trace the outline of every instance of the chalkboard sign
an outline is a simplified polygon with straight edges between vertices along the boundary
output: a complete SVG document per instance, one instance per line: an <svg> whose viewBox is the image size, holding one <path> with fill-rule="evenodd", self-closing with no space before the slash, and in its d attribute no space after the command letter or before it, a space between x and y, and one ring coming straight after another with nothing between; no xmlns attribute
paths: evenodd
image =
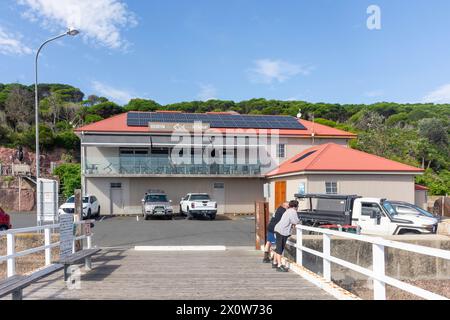
<svg viewBox="0 0 450 320"><path fill-rule="evenodd" d="M73 215L69 214L61 214L59 218L60 226L60 259L66 258L68 256L72 254L73 238L74 238L73 233L74 230Z"/></svg>

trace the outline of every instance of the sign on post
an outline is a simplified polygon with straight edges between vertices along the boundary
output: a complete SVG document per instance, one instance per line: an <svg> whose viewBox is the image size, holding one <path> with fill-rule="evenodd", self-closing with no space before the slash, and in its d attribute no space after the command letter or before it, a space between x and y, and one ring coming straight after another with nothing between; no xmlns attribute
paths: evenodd
<svg viewBox="0 0 450 320"><path fill-rule="evenodd" d="M47 222L56 223L58 220L58 183L56 180L46 179L39 178L37 182L37 201L36 205L37 209L37 224L41 226L43 222Z"/></svg>
<svg viewBox="0 0 450 320"><path fill-rule="evenodd" d="M72 254L73 246L74 230L73 215L69 214L61 214L59 218L60 228L60 259L66 258L68 256Z"/></svg>

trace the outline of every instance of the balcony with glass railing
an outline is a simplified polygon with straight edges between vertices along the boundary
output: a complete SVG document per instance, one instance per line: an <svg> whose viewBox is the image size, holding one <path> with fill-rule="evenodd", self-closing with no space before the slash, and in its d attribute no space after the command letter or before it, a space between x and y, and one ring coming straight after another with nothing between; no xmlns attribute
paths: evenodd
<svg viewBox="0 0 450 320"><path fill-rule="evenodd" d="M85 159L84 174L88 176L111 176L118 175L122 176L163 175L218 175L241 176L261 176L261 164L198 164L173 164L168 157L132 156L134 157L117 157L93 158Z"/></svg>

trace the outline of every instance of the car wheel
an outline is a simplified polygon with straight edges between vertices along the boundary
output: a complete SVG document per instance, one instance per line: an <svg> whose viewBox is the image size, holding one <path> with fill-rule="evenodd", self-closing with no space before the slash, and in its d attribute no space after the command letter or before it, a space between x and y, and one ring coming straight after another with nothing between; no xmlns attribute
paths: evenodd
<svg viewBox="0 0 450 320"><path fill-rule="evenodd" d="M148 215L144 214L144 220L148 220Z"/></svg>
<svg viewBox="0 0 450 320"><path fill-rule="evenodd" d="M0 231L5 231L9 229L5 226L0 226Z"/></svg>
<svg viewBox="0 0 450 320"><path fill-rule="evenodd" d="M96 216L98 219L100 216L100 207L99 205L98 210Z"/></svg>
<svg viewBox="0 0 450 320"><path fill-rule="evenodd" d="M217 215L211 215L209 216L210 220L215 220L216 216Z"/></svg>
<svg viewBox="0 0 450 320"><path fill-rule="evenodd" d="M182 206L180 205L179 209L179 213L182 217L184 214L182 210Z"/></svg>
<svg viewBox="0 0 450 320"><path fill-rule="evenodd" d="M91 219L91 209L88 209L88 210L87 214L86 219Z"/></svg>
<svg viewBox="0 0 450 320"><path fill-rule="evenodd" d="M193 217L189 209L188 208L187 214L187 218L188 220L192 220L193 218Z"/></svg>

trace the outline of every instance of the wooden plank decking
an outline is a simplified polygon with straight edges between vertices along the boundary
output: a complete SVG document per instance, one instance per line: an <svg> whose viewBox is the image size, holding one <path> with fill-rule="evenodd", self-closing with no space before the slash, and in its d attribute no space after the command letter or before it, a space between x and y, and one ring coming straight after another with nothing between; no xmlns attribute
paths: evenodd
<svg viewBox="0 0 450 320"><path fill-rule="evenodd" d="M41 280L24 290L24 299L161 299L165 300L172 299L335 299L328 294L291 271L287 273L276 272L270 265L261 263L261 253L250 249L236 249L224 251L208 252L158 252L136 251L129 249L108 249L93 257L93 270L81 276L81 289L67 290L61 271Z"/></svg>

